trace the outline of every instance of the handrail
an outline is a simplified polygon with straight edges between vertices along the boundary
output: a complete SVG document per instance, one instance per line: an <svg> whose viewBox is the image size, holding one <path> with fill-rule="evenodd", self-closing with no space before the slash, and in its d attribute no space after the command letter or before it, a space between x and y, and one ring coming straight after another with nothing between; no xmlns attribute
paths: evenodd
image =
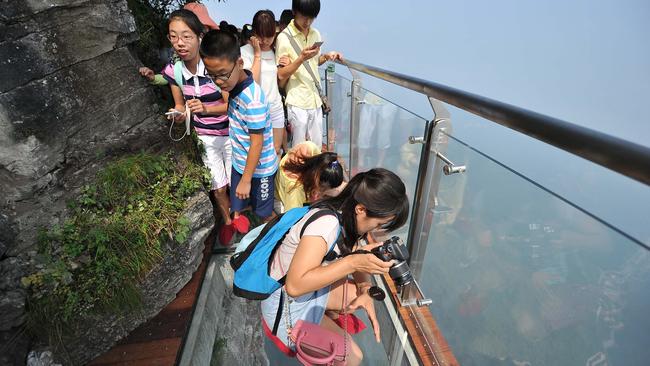
<svg viewBox="0 0 650 366"><path fill-rule="evenodd" d="M378 78L412 90L447 103L534 138L586 159L650 186L650 148L591 129L522 108L440 84L346 59L337 63Z"/></svg>

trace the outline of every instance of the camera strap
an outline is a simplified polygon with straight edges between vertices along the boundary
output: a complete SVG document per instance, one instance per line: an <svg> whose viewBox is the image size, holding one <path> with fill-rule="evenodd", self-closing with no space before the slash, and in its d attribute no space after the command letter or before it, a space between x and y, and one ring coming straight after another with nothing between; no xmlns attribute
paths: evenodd
<svg viewBox="0 0 650 366"><path fill-rule="evenodd" d="M325 260L327 261L331 261L351 255L358 254L372 254L372 252L367 250L362 249L358 249L358 250L351 252L341 254L337 254L333 251L332 251L326 255Z"/></svg>

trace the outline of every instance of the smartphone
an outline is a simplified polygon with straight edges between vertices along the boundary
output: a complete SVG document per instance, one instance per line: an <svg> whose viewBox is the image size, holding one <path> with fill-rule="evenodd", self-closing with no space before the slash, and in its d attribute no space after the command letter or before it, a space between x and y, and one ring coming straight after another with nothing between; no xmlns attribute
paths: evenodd
<svg viewBox="0 0 650 366"><path fill-rule="evenodd" d="M315 42L310 48L312 48L312 49L320 47L325 42L320 41L319 42Z"/></svg>

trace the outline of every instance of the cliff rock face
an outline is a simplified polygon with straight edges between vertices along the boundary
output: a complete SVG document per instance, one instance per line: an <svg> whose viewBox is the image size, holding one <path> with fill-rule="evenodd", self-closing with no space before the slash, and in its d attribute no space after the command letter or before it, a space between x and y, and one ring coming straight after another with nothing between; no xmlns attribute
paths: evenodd
<svg viewBox="0 0 650 366"><path fill-rule="evenodd" d="M152 90L137 74L139 62L128 47L138 38L134 21L124 0L0 0L0 331L0 364L24 363L29 343L23 335L25 315L25 290L20 287L20 280L32 260L39 228L55 225L64 215L66 204L109 158L154 147L159 151L169 148L165 125L160 116ZM121 325L109 335L100 332L94 335L91 327L78 336L94 341L99 335L112 342L161 308L188 279L198 263L196 247L171 253L164 264L187 265L183 268L162 268L149 275L162 279L155 286L166 283L160 291L154 287L144 288L150 313L133 318L131 324ZM193 202L211 217L211 209L204 199ZM205 235L205 215L196 215L201 224L195 227ZM112 325L98 320L98 326L107 328ZM74 355L79 361L89 355ZM100 348L92 347L87 352L98 352ZM74 347L88 347L88 343Z"/></svg>

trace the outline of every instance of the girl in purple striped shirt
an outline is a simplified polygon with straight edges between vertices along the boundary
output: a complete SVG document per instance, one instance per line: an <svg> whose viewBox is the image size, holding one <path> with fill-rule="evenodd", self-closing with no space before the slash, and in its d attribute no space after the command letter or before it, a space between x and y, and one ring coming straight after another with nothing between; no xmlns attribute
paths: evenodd
<svg viewBox="0 0 650 366"><path fill-rule="evenodd" d="M228 134L229 130L229 125L227 113L228 101L228 93L219 89L205 74L205 67L199 55L199 46L205 30L198 17L191 11L183 9L171 13L168 25L169 32L168 37L176 53L181 59L178 65L170 63L163 70L162 75L169 83L174 99L175 107L169 111L177 111L182 113L169 116L179 123L185 121L186 113L191 113L191 122L203 146L203 162L210 171L212 180L212 193L217 203L220 215L224 219L226 226L231 223L229 212L230 202L226 190L230 183L231 147ZM178 85L181 80L183 85Z"/></svg>

